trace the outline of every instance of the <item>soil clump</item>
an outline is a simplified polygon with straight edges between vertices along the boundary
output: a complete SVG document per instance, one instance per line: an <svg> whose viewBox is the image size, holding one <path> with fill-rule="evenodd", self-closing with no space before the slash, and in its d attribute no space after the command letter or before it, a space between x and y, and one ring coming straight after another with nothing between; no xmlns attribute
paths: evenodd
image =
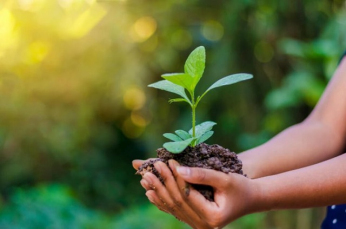
<svg viewBox="0 0 346 229"><path fill-rule="evenodd" d="M168 165L168 161L172 159L176 160L179 164L183 166L204 168L208 169L212 169L226 173L237 173L243 175L242 166L242 162L240 161L235 153L230 151L230 150L216 144L212 145L202 143L194 147L187 147L182 153L176 154L171 153L165 149L161 148L157 149L157 159L151 160L144 163L138 170L136 174L140 174L143 175L147 172L151 172L158 177L164 185L164 181L154 166L154 162L161 161ZM191 184L192 187L201 193L204 197L210 201L214 201L214 195L212 187L203 185L197 185ZM189 193L188 188L185 192Z"/></svg>

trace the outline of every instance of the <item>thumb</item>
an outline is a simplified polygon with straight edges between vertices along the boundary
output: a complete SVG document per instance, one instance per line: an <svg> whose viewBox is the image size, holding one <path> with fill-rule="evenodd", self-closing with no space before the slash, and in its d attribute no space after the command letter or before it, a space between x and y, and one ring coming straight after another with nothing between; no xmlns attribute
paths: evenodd
<svg viewBox="0 0 346 229"><path fill-rule="evenodd" d="M209 169L198 168L194 168L179 166L177 169L177 173L186 181L193 184L197 184L208 185L214 187L220 186L218 185L220 184L224 184L229 178L230 177L221 172Z"/></svg>
<svg viewBox="0 0 346 229"><path fill-rule="evenodd" d="M143 160L137 159L132 161L132 165L135 170L138 170L141 165L142 167L142 164L151 160L157 159L155 158L148 158L150 159Z"/></svg>
<svg viewBox="0 0 346 229"><path fill-rule="evenodd" d="M133 165L134 169L138 170L141 165L145 162L144 160L140 160L136 159L138 160L133 160L132 163L132 167Z"/></svg>

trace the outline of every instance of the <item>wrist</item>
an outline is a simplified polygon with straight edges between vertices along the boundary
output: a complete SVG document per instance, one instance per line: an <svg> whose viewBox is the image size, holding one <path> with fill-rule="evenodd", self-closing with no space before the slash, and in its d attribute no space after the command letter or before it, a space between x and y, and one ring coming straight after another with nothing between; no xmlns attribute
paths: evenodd
<svg viewBox="0 0 346 229"><path fill-rule="evenodd" d="M257 164L252 162L253 160L244 153L240 153L242 154L238 154L238 158L241 160L243 167L242 169L244 174L249 178L252 179L259 178L259 172L258 174Z"/></svg>
<svg viewBox="0 0 346 229"><path fill-rule="evenodd" d="M253 194L253 201L252 199L253 205L253 212L251 213L258 212L269 211L274 209L274 206L272 202L272 198L270 198L269 190L269 186L265 182L265 178L258 178L260 179L256 179L252 180L254 188L252 189L254 193Z"/></svg>

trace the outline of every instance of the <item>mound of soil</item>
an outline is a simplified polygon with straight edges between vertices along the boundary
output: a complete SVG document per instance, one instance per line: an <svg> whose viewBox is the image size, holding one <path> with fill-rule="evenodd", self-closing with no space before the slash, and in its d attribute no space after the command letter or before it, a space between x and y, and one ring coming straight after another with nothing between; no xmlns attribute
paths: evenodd
<svg viewBox="0 0 346 229"><path fill-rule="evenodd" d="M161 161L168 165L168 161L172 159L176 160L179 164L183 166L194 167L199 167L208 169L212 169L226 173L237 173L243 175L242 166L242 162L240 161L235 153L216 144L214 145L209 145L202 143L194 147L187 147L182 153L178 154L173 154L163 148L159 148L157 151L157 159L146 162L140 167L136 174L140 174L143 175L147 172L151 172L158 177L164 185L164 181L154 166L154 162ZM191 186L197 190L207 199L214 202L214 195L212 187L203 185L197 185L191 184ZM188 195L188 189L187 192Z"/></svg>

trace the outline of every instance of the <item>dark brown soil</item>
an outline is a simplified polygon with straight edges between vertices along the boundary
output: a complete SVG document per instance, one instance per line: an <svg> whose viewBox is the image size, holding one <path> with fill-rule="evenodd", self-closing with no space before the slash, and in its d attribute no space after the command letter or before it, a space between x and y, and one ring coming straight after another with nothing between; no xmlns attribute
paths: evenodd
<svg viewBox="0 0 346 229"><path fill-rule="evenodd" d="M202 143L194 147L187 147L182 153L178 154L173 154L163 148L159 148L157 151L158 158L154 160L150 160L142 165L136 173L143 175L147 172L151 172L158 177L164 185L164 182L160 175L153 165L158 161L162 161L168 165L168 161L172 159L176 160L180 165L191 167L199 167L208 169L212 169L226 173L234 173L243 174L242 167L242 162L240 161L235 153L218 145L209 145ZM213 195L213 191L212 187L203 185L192 185L192 187L199 191L205 198L211 201L214 201Z"/></svg>

